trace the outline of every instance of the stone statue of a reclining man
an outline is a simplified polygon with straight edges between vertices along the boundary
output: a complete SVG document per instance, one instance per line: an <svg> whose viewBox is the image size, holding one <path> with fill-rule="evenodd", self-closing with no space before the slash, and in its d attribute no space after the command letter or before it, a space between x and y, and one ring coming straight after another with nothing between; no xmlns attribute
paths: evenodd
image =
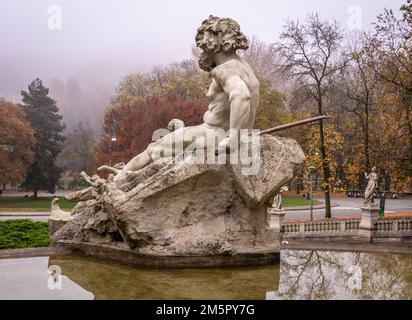
<svg viewBox="0 0 412 320"><path fill-rule="evenodd" d="M210 73L211 82L207 95L210 103L202 124L190 127L175 119L169 125L167 134L155 131L153 142L140 154L125 165L121 164L111 167L103 166L100 170L110 173L108 180L95 176L82 175L91 187L79 192L76 199L84 199L73 211L67 221L62 221L58 215L55 224L66 223L53 233L52 241L57 244L62 240L77 243L117 246L129 249L136 253L160 256L203 256L232 255L242 252L260 252L279 247L279 233L269 229L267 208L274 196L302 167L305 157L302 150L295 140L254 134L253 128L259 101L259 83L250 66L236 54L237 49L248 49L247 40L236 21L210 16L197 31L196 43L203 51L199 60L200 67ZM229 150L231 165L214 165L218 163L227 164Z"/></svg>
<svg viewBox="0 0 412 320"><path fill-rule="evenodd" d="M197 31L196 40L196 45L203 50L199 59L199 65L202 70L209 72L212 80L207 95L209 102L208 110L204 116L204 123L197 126L186 127L178 120L173 120L169 125L170 133L150 144L147 149L132 159L126 166L116 167L101 166L98 171L115 174L114 181L119 182L126 180L130 174L144 168L153 162L159 160L165 155L176 157L180 154L178 150L184 150L189 146L198 145L204 148L206 138L212 131L212 135L218 139L217 143L220 148L229 150L233 143L233 139L239 139L241 129L252 130L254 125L256 111L259 103L259 93L260 87L259 82L251 67L235 53L240 49L245 50L249 47L247 39L240 29L239 23L229 18L221 18L210 16ZM236 132L236 136L228 133L226 135L214 134L213 132L222 129L228 132Z"/></svg>
<svg viewBox="0 0 412 320"><path fill-rule="evenodd" d="M212 80L207 95L209 102L209 107L204 116L204 123L197 126L179 128L162 138L150 144L147 149L135 157L121 170L111 169L105 166L100 169L116 174L115 181L123 180L128 172L137 171L157 160L164 154L177 156L176 145L183 145L183 149L190 145L206 138L208 130L224 129L224 131L246 129L253 130L255 116L259 101L259 83L251 67L235 53L239 49L247 50L248 46L247 38L240 30L239 24L232 19L210 16L197 31L196 42L197 46L203 50L199 60L200 69L210 72ZM220 147L230 148L230 136L225 136L219 142Z"/></svg>

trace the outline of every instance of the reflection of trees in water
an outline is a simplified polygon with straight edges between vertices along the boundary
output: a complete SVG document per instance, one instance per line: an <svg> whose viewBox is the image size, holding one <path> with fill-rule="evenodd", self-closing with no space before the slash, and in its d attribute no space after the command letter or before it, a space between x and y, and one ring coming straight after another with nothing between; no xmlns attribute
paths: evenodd
<svg viewBox="0 0 412 320"><path fill-rule="evenodd" d="M360 298L365 299L412 299L412 284L408 278L408 274L412 271L412 256L380 255L376 256L371 256L375 259L363 259L361 265L364 276L363 291L362 289Z"/></svg>
<svg viewBox="0 0 412 320"><path fill-rule="evenodd" d="M72 255L66 256L51 257L48 265L57 265L62 269L62 273L82 288L92 293L96 299L131 299L178 300L193 299L202 300L206 299L217 300L224 300L265 299L266 292L272 291L278 286L279 272L279 265L266 266L254 268L192 269L164 269L134 268L118 263L78 256Z"/></svg>
<svg viewBox="0 0 412 320"><path fill-rule="evenodd" d="M408 299L412 298L411 288L412 284L408 276L412 268L412 257L406 256L359 253L349 253L310 251L286 251L281 252L280 281L277 297L281 299ZM359 279L356 271L361 271Z"/></svg>

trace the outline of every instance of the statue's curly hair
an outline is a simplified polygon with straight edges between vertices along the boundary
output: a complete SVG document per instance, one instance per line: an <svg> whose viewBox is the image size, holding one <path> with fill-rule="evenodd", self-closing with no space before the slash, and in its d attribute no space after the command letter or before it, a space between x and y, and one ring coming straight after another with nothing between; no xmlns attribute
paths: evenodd
<svg viewBox="0 0 412 320"><path fill-rule="evenodd" d="M232 50L236 51L238 49L247 50L249 46L248 45L248 41L246 37L240 30L240 26L235 20L228 18L221 18L210 15L208 19L204 20L201 27L198 28L196 38L196 45L200 48L206 51L216 53L222 51L227 52ZM219 39L211 42L205 41L204 34L207 30L208 31L220 36Z"/></svg>

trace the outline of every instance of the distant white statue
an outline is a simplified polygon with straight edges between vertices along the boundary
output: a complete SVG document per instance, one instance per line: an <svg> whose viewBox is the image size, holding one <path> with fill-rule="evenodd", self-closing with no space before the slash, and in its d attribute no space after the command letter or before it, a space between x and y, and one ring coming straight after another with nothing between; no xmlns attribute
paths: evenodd
<svg viewBox="0 0 412 320"><path fill-rule="evenodd" d="M365 206L369 204L374 203L374 195L378 187L378 176L376 172L376 167L372 167L372 172L368 175L365 171L365 176L368 181L364 194L364 204Z"/></svg>
<svg viewBox="0 0 412 320"><path fill-rule="evenodd" d="M272 208L280 210L282 209L282 193L285 192L289 191L288 187L286 186L285 186L281 188L278 194L274 197L273 201Z"/></svg>

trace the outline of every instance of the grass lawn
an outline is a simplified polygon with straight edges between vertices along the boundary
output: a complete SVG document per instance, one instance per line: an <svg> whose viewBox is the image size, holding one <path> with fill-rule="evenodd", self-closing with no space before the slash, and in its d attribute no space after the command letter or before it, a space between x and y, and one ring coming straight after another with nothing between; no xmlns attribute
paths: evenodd
<svg viewBox="0 0 412 320"><path fill-rule="evenodd" d="M0 199L0 212L15 212L34 211L32 212L41 211L50 211L51 204L52 198L40 198L36 200L28 197L23 197L1 196ZM282 204L284 207L288 207L309 206L311 202L303 198L289 198L283 197ZM62 210L70 211L77 204L74 202L69 202L60 197L60 206ZM313 203L315 206L321 204L321 201L314 200Z"/></svg>
<svg viewBox="0 0 412 320"><path fill-rule="evenodd" d="M50 238L49 239L48 224L45 222L36 222L29 220L9 220L5 221L0 221L0 250L3 249L31 248L36 247L45 247L49 246Z"/></svg>
<svg viewBox="0 0 412 320"><path fill-rule="evenodd" d="M39 198L36 200L28 197L10 196L0 196L0 212L8 212L41 211L50 211L51 205L52 197L48 198ZM77 203L65 201L64 198L60 197L60 206L62 210L70 211Z"/></svg>
<svg viewBox="0 0 412 320"><path fill-rule="evenodd" d="M282 198L282 206L285 207L293 207L306 206L310 206L310 201L309 201L304 198ZM322 204L321 203L321 202L316 200L313 200L313 204L314 206Z"/></svg>

